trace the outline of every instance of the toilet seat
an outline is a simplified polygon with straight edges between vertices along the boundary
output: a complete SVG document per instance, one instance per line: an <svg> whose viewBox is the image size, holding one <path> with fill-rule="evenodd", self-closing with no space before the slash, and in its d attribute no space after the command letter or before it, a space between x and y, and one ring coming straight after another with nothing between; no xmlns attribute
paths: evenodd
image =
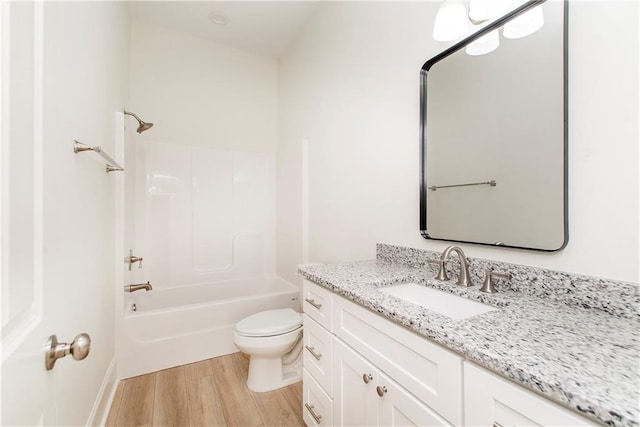
<svg viewBox="0 0 640 427"><path fill-rule="evenodd" d="M302 316L291 308L271 310L261 312L247 317L236 324L236 334L248 337L266 337L280 335L293 331L302 327Z"/></svg>

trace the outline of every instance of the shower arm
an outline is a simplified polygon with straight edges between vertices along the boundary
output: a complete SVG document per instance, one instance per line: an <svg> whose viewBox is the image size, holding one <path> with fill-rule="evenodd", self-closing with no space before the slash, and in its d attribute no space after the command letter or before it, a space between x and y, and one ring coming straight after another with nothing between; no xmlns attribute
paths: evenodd
<svg viewBox="0 0 640 427"><path fill-rule="evenodd" d="M143 122L135 113L129 112L125 110L124 109L124 114L126 115L130 115L134 117L135 118L140 122Z"/></svg>

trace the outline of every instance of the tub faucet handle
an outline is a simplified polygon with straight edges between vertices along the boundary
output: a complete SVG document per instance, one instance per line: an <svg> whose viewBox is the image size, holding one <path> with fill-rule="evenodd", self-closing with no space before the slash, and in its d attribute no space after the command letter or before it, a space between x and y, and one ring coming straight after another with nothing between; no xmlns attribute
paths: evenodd
<svg viewBox="0 0 640 427"><path fill-rule="evenodd" d="M131 248L129 251L129 255L124 258L124 262L129 264L129 271L131 271L133 262L134 263L139 262L138 268L141 269L142 265L143 257L138 257L134 255L133 256L133 251Z"/></svg>

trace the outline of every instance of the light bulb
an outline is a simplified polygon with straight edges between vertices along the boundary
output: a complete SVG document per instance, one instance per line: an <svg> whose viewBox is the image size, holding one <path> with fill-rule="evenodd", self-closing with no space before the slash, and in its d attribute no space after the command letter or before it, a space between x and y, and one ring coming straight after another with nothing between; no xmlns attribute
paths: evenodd
<svg viewBox="0 0 640 427"><path fill-rule="evenodd" d="M544 24L544 19L542 7L537 6L509 22L504 27L503 34L505 38L514 39L521 38L532 34L540 29Z"/></svg>
<svg viewBox="0 0 640 427"><path fill-rule="evenodd" d="M499 34L497 30L494 30L489 33L479 38L466 46L465 51L467 54L475 56L485 54L490 52L494 50L498 47L500 42L499 38Z"/></svg>
<svg viewBox="0 0 640 427"><path fill-rule="evenodd" d="M507 12L510 6L510 0L471 0L469 7L469 18L473 21L477 21L479 22L489 20L500 16Z"/></svg>
<svg viewBox="0 0 640 427"><path fill-rule="evenodd" d="M438 41L451 41L462 37L467 31L467 16L466 9L463 3L456 1L445 1L438 10L435 20L433 32L433 38Z"/></svg>

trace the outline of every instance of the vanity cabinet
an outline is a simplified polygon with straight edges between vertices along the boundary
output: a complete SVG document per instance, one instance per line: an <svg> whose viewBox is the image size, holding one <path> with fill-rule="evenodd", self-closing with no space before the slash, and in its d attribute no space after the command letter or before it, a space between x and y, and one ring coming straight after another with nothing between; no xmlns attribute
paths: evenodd
<svg viewBox="0 0 640 427"><path fill-rule="evenodd" d="M580 426L597 425L592 421L588 420L514 383L469 362L464 363L464 392L465 402L464 413L466 425L475 425L512 426L521 425L536 426L553 425Z"/></svg>
<svg viewBox="0 0 640 427"><path fill-rule="evenodd" d="M462 424L462 358L451 352L317 285L305 280L303 285L304 329L303 386L303 417L308 426L335 425L443 425Z"/></svg>
<svg viewBox="0 0 640 427"><path fill-rule="evenodd" d="M303 286L304 303L303 418L309 427L324 426L466 425L508 426L523 425L561 425L584 426L595 423L516 384L467 361L461 356L381 316L327 290L305 279Z"/></svg>

